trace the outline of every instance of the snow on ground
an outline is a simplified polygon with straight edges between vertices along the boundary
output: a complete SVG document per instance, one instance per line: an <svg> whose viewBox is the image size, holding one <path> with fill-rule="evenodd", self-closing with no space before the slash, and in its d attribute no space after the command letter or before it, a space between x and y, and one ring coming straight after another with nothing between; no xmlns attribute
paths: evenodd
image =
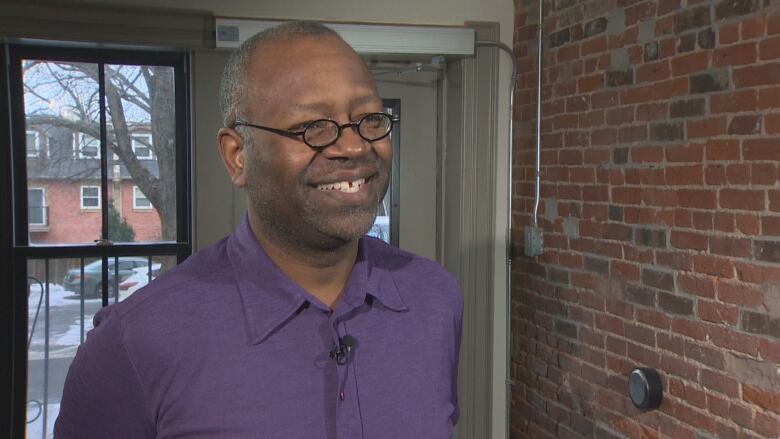
<svg viewBox="0 0 780 439"><path fill-rule="evenodd" d="M46 430L44 436L43 420L44 416L40 402L34 401L29 401L27 405L27 418L28 422L27 426L26 439L49 439L53 438L53 428L55 420L59 413L60 407L60 403L49 403L47 409L46 418Z"/></svg>

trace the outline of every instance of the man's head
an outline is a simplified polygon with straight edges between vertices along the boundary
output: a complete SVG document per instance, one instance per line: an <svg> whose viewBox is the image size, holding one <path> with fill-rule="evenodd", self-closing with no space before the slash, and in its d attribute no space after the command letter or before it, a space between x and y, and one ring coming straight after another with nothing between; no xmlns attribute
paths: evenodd
<svg viewBox="0 0 780 439"><path fill-rule="evenodd" d="M294 246L302 251L323 251L354 241L372 226L377 206L387 188L392 149L388 138L372 142L362 139L353 128L345 128L336 142L324 148L310 148L300 136L286 136L246 126L234 126L237 121L297 132L309 122L320 119L330 119L341 125L357 120L367 113L381 112L383 108L373 78L358 55L333 31L319 24L295 22L282 25L257 35L243 44L227 63L221 87L221 103L225 127L219 133L220 152L233 182L240 187L246 187L250 204L250 216L265 238L286 246Z"/></svg>

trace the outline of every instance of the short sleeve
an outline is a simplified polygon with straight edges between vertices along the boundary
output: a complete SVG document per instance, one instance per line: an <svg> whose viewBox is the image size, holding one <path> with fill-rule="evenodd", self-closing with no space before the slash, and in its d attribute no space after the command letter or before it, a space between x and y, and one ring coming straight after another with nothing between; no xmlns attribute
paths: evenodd
<svg viewBox="0 0 780 439"><path fill-rule="evenodd" d="M85 342L79 348L66 377L59 415L55 423L54 434L55 439L88 439L92 438L143 439L155 437L155 425L150 415L140 380L123 344L120 318L111 306L98 312L95 318L95 328L89 333Z"/></svg>

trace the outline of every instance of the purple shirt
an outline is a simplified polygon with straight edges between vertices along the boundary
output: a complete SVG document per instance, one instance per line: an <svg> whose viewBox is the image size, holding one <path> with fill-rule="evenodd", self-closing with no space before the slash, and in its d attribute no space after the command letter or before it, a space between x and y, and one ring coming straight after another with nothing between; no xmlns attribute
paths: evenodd
<svg viewBox="0 0 780 439"><path fill-rule="evenodd" d="M246 219L233 235L196 254L121 303L102 309L95 317L95 327L77 353L68 374L55 431L56 439L244 438L316 439L320 438L415 439L449 438L458 419L457 370L463 302L457 282L441 266L368 237L360 239L358 258L339 302L332 311L281 273L258 244ZM339 364L329 355L338 340L354 340L351 352Z"/></svg>

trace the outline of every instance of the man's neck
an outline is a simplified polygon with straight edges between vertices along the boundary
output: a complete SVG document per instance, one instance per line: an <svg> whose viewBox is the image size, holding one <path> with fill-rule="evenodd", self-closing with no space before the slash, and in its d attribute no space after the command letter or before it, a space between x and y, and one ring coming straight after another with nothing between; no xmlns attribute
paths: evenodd
<svg viewBox="0 0 780 439"><path fill-rule="evenodd" d="M294 282L329 307L334 308L340 298L357 258L358 248L358 241L353 241L334 249L321 250L311 249L304 250L288 243L282 239L273 239L270 233L266 233L259 221L254 221L250 214L250 225L257 241L272 261Z"/></svg>

